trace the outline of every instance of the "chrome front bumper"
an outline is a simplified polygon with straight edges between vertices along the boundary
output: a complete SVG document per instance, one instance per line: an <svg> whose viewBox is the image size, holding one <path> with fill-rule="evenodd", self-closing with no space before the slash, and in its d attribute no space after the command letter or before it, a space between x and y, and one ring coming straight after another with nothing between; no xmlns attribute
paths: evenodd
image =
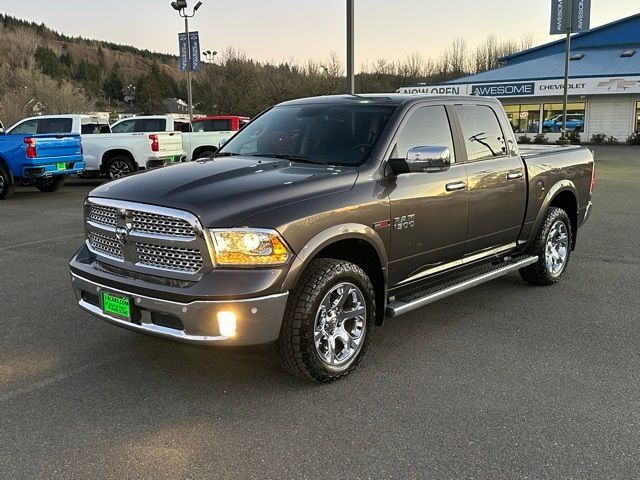
<svg viewBox="0 0 640 480"><path fill-rule="evenodd" d="M289 292L257 298L225 301L195 301L188 303L181 303L134 294L97 283L71 273L71 281L79 306L84 310L105 321L130 330L187 343L243 346L263 344L274 341L278 338ZM100 304L102 290L131 297L131 307L135 314L135 320L129 321L104 313ZM220 335L216 314L221 311L232 311L237 317L236 335L229 337ZM166 326L167 318L175 324L171 327Z"/></svg>

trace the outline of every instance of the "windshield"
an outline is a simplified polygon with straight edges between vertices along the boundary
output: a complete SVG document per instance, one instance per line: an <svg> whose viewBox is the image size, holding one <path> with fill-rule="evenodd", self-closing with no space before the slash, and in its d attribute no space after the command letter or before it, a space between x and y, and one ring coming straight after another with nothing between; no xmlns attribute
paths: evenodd
<svg viewBox="0 0 640 480"><path fill-rule="evenodd" d="M220 153L261 156L280 156L294 160L303 160L321 164L347 166L357 166L365 162L395 109L393 106L377 106L361 104L325 104L321 105L299 105L275 107L244 128L225 145Z"/></svg>

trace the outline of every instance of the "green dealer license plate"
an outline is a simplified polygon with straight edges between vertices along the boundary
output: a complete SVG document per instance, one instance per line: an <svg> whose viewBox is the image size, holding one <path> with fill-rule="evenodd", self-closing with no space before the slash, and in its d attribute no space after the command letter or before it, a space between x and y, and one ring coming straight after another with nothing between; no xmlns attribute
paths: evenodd
<svg viewBox="0 0 640 480"><path fill-rule="evenodd" d="M102 306L104 313L111 314L130 320L131 316L130 303L130 299L127 297L113 294L106 292L102 292Z"/></svg>
<svg viewBox="0 0 640 480"><path fill-rule="evenodd" d="M58 171L65 170L66 170L66 164L64 163L58 163L57 162L56 167Z"/></svg>

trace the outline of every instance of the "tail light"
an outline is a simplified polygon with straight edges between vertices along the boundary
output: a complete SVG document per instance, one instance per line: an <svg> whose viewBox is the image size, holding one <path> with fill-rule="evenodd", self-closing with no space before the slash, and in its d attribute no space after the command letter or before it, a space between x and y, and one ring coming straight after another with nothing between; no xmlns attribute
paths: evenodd
<svg viewBox="0 0 640 480"><path fill-rule="evenodd" d="M590 194L593 194L596 184L596 169L595 164L594 162L592 169L592 174L590 188Z"/></svg>
<svg viewBox="0 0 640 480"><path fill-rule="evenodd" d="M25 151L27 159L28 158L36 158L37 156L36 143L36 139L29 137L23 139L24 142L27 146Z"/></svg>
<svg viewBox="0 0 640 480"><path fill-rule="evenodd" d="M154 152L159 152L160 148L159 144L159 140L158 135L154 134L152 134L148 136L150 137L148 138L152 140L151 146L151 150Z"/></svg>

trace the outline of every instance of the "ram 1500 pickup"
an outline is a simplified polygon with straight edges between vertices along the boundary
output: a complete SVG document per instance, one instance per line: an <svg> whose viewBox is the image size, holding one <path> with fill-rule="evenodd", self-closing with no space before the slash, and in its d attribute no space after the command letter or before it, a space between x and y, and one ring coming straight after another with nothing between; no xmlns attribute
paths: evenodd
<svg viewBox="0 0 640 480"><path fill-rule="evenodd" d="M63 185L67 175L81 173L85 167L83 160L81 140L79 135L67 135L50 133L47 129L49 125L44 123L40 129L12 129L5 133L0 122L0 200L12 197L16 185L35 185L41 192L53 192L59 190Z"/></svg>
<svg viewBox="0 0 640 480"><path fill-rule="evenodd" d="M92 191L85 202L86 242L70 262L71 279L80 307L99 318L129 330L197 344L246 345L275 342L285 367L293 373L315 381L330 381L350 373L362 359L375 327L395 317L515 270L531 285L553 285L566 270L581 226L589 217L595 180L593 155L584 147L561 147L520 153L506 116L498 100L478 97L390 95L358 95L302 99L279 104L252 121L211 158L117 180Z"/></svg>

